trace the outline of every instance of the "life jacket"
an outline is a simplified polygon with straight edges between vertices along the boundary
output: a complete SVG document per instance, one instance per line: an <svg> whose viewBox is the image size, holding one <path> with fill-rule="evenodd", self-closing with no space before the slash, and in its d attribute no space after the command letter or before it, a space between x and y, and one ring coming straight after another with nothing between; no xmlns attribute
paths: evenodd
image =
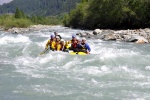
<svg viewBox="0 0 150 100"><path fill-rule="evenodd" d="M49 42L50 40L49 45L50 46L51 46L53 41L50 39Z"/></svg>
<svg viewBox="0 0 150 100"><path fill-rule="evenodd" d="M83 45L82 42L80 45L82 50L86 50L87 49L84 43Z"/></svg>
<svg viewBox="0 0 150 100"><path fill-rule="evenodd" d="M66 41L65 46L66 49L69 49L71 47L72 41L70 40L71 41Z"/></svg>
<svg viewBox="0 0 150 100"><path fill-rule="evenodd" d="M71 40L71 47L73 48L77 48L77 44L78 46L77 41L76 42L73 40Z"/></svg>
<svg viewBox="0 0 150 100"><path fill-rule="evenodd" d="M61 46L60 41L56 41L56 42L55 46L56 50L60 50L61 48Z"/></svg>
<svg viewBox="0 0 150 100"><path fill-rule="evenodd" d="M63 45L59 43L59 44L56 45L56 50L58 51L62 51L66 49L65 46L66 45Z"/></svg>
<svg viewBox="0 0 150 100"><path fill-rule="evenodd" d="M55 49L56 45L56 42L51 40L50 38L49 43L49 45L51 49Z"/></svg>
<svg viewBox="0 0 150 100"><path fill-rule="evenodd" d="M77 48L77 43L72 43L71 47L73 48Z"/></svg>

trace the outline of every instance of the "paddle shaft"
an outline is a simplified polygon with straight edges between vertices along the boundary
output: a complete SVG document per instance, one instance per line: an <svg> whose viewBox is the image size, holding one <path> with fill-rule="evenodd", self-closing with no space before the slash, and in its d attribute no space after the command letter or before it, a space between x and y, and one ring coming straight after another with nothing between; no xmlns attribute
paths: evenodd
<svg viewBox="0 0 150 100"><path fill-rule="evenodd" d="M50 47L46 49L40 53L40 55L45 54L48 49L50 49Z"/></svg>

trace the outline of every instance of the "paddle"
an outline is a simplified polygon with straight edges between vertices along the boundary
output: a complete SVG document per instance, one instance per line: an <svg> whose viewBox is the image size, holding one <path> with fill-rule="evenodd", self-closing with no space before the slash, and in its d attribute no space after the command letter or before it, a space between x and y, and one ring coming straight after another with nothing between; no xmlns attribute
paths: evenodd
<svg viewBox="0 0 150 100"><path fill-rule="evenodd" d="M46 53L49 48L50 50L50 47L48 47L48 48L43 50L40 54L41 55L45 54Z"/></svg>

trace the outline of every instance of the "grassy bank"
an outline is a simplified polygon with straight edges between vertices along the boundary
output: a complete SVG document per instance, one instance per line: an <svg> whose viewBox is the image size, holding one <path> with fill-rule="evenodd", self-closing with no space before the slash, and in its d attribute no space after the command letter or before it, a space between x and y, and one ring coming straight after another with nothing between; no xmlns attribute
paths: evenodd
<svg viewBox="0 0 150 100"><path fill-rule="evenodd" d="M0 18L0 26L2 26L6 28L19 27L24 28L29 26L33 24L32 21L26 18L20 18L18 19L13 16L15 15L9 15L5 14L7 15L1 15Z"/></svg>
<svg viewBox="0 0 150 100"><path fill-rule="evenodd" d="M0 26L4 27L5 29L14 28L12 27L24 28L28 27L32 25L42 24L43 25L57 25L62 24L61 18L59 17L42 17L36 16L28 17L28 16L21 18L15 18L15 15L6 14L4 15L0 15Z"/></svg>

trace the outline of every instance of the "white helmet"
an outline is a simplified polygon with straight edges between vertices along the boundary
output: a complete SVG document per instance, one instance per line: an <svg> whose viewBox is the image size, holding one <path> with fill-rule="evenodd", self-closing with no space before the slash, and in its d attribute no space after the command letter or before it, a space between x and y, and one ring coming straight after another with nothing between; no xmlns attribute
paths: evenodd
<svg viewBox="0 0 150 100"><path fill-rule="evenodd" d="M61 42L65 42L65 40L63 39L61 39Z"/></svg>
<svg viewBox="0 0 150 100"><path fill-rule="evenodd" d="M80 38L78 37L75 38L78 40L80 40Z"/></svg>
<svg viewBox="0 0 150 100"><path fill-rule="evenodd" d="M82 40L86 40L85 36L83 39L82 37Z"/></svg>
<svg viewBox="0 0 150 100"><path fill-rule="evenodd" d="M59 36L57 36L55 37L60 39Z"/></svg>

